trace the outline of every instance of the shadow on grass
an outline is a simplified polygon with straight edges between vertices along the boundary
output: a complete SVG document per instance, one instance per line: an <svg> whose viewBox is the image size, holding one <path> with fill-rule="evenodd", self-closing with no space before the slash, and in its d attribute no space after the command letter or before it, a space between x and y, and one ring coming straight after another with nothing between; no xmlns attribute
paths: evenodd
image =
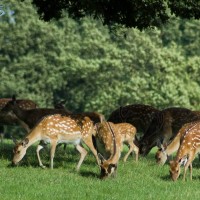
<svg viewBox="0 0 200 200"><path fill-rule="evenodd" d="M89 177L92 178L96 178L94 179L99 178L99 174L89 171L84 171L86 170L83 171L82 169L79 173L81 176L89 178Z"/></svg>
<svg viewBox="0 0 200 200"><path fill-rule="evenodd" d="M164 181L171 182L172 180L170 176L171 175L164 175L166 176L161 176L161 179Z"/></svg>

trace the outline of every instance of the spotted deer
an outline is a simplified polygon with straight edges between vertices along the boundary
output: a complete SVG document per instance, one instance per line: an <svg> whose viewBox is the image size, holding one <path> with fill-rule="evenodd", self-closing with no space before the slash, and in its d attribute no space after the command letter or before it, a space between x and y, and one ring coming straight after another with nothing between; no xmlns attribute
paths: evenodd
<svg viewBox="0 0 200 200"><path fill-rule="evenodd" d="M178 150L178 149L180 145L181 139L187 131L188 130L192 127L194 123L197 123L195 122L190 122L192 123L188 123L183 126L179 131L175 138L173 139L169 145L165 147L161 144L160 143L160 148L156 153L155 157L156 161L156 163L160 165L164 165L170 155L171 155Z"/></svg>
<svg viewBox="0 0 200 200"><path fill-rule="evenodd" d="M144 135L139 142L139 151L141 155L146 156L154 146L160 146L157 144L161 144L165 146L169 144L177 134L180 129L184 124L192 122L197 120L200 119L200 115L199 112L194 112L190 110L185 108L171 107L172 108L168 108L156 113L148 129Z"/></svg>
<svg viewBox="0 0 200 200"><path fill-rule="evenodd" d="M158 112L159 110L151 106L142 104L131 104L133 105L129 105L120 107L112 112L109 117L108 120L109 122L118 123L126 122L131 124L136 127L137 131L137 135L139 131L141 136L143 134L144 134L149 126L154 116L154 114Z"/></svg>
<svg viewBox="0 0 200 200"><path fill-rule="evenodd" d="M184 163L184 170L183 179L185 182L186 173L189 166L190 170L190 180L192 180L192 161L194 160L195 156L199 151L200 153L200 121L199 121L195 123L188 129L186 130L181 140L180 146L176 155L176 157L174 160L170 161L170 175L173 181L176 181L178 178L180 174L180 167L183 161Z"/></svg>
<svg viewBox="0 0 200 200"><path fill-rule="evenodd" d="M97 149L98 155L101 162L100 166L101 170L100 178L102 178L103 179L116 174L117 167L120 156L123 149L123 143L129 145L129 150L125 156L124 161L125 163L127 159L131 152L134 151L136 155L136 161L138 161L138 148L134 143L133 141L135 140L136 128L130 124L126 123L120 123L116 124L109 122L102 122L104 123L100 123L96 124L96 133L93 139L95 145L94 145Z"/></svg>
<svg viewBox="0 0 200 200"><path fill-rule="evenodd" d="M53 114L55 115L50 115L43 118L20 143L16 144L14 151L14 156L12 162L15 166L23 158L26 153L27 149L33 144L38 141L42 140L51 144L50 155L50 166L53 170L53 161L56 148L56 145L60 143L70 143L74 145L81 155L80 159L75 170L79 170L82 163L84 159L87 154L87 150L81 145L81 142L85 143L89 148L95 156L98 161L97 153L93 145L92 138L92 134L94 131L93 126L93 122L87 117L80 116L76 115L72 116L63 116L59 114ZM39 152L37 152L39 163L40 166L45 167L42 163L41 158L40 160Z"/></svg>
<svg viewBox="0 0 200 200"><path fill-rule="evenodd" d="M39 108L27 110L20 108L15 97L13 97L11 101L8 102L2 110L8 112L13 112L24 126L28 133L33 128L34 128L37 123L44 117L48 115L56 114L60 114L64 116L83 116L81 117L87 116L91 119L93 123L100 122L104 120L104 118L102 114L96 113L94 112L93 114L92 112L88 113L74 114L71 112L63 108L58 109L50 108ZM40 150L44 148L45 145L46 147L46 143L42 140L37 147L36 151L39 158L39 154ZM66 147L65 145L64 149Z"/></svg>

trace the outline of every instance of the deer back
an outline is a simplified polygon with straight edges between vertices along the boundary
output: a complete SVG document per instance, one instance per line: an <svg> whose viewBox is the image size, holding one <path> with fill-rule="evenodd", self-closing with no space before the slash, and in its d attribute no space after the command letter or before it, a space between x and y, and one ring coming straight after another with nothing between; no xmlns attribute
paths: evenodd
<svg viewBox="0 0 200 200"><path fill-rule="evenodd" d="M108 120L109 121L115 123L127 122L133 125L137 128L138 132L140 132L144 133L147 129L149 125L153 118L154 114L158 112L159 110L151 106L142 104L132 104L134 105L129 105L121 107L120 107L112 112L109 117Z"/></svg>
<svg viewBox="0 0 200 200"><path fill-rule="evenodd" d="M19 124L19 120L14 113L11 113L9 109L5 109L12 100L11 98L3 98L1 99L0 100L0 123L3 125L12 125ZM16 101L21 109L23 108L23 109L27 110L32 109L37 107L37 104L31 100L25 99L20 99Z"/></svg>
<svg viewBox="0 0 200 200"><path fill-rule="evenodd" d="M115 129L117 129L117 133L120 134L121 138L121 141L126 141L130 139L130 138L134 139L137 131L135 127L131 124L127 123L117 123L119 124L114 124Z"/></svg>

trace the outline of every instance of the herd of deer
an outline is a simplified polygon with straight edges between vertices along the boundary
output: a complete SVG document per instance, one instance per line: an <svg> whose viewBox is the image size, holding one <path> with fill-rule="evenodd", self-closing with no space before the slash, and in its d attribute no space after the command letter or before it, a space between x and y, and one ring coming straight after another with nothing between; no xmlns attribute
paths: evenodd
<svg viewBox="0 0 200 200"><path fill-rule="evenodd" d="M123 149L123 144L127 145L129 150L123 159L125 163L130 154L134 151L136 163L139 155L146 156L155 145L159 148L155 156L157 164L163 165L168 159L171 154L177 151L175 159L170 161L170 175L173 181L177 180L180 174L180 166L184 164L184 170L183 181L185 178L188 166L190 170L190 179L192 179L192 162L197 154L200 150L200 111L194 111L184 108L173 107L162 110L159 110L149 105L137 104L129 105L119 108L112 112L107 121L103 115L96 112L73 113L65 109L64 105L55 105L55 108L37 108L37 106L32 100L17 100L14 96L10 99L0 99L0 125L11 125L20 124L28 133L24 139L20 142L16 142L14 149L14 155L11 163L16 166L25 155L27 150L30 146L38 141L39 143L37 147L36 152L39 164L43 168L45 168L40 157L40 151L46 144L50 143L50 166L53 170L53 162L57 143L73 144L80 154L80 159L76 168L78 171L87 153L86 145L95 156L97 164L100 169L100 178L105 178L116 175L118 163Z"/></svg>

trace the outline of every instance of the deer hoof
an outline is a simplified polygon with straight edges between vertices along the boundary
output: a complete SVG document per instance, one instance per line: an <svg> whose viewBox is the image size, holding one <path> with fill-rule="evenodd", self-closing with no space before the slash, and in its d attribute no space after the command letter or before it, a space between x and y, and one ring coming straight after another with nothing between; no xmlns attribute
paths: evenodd
<svg viewBox="0 0 200 200"><path fill-rule="evenodd" d="M39 166L43 169L47 168L45 167L47 166L41 165Z"/></svg>

